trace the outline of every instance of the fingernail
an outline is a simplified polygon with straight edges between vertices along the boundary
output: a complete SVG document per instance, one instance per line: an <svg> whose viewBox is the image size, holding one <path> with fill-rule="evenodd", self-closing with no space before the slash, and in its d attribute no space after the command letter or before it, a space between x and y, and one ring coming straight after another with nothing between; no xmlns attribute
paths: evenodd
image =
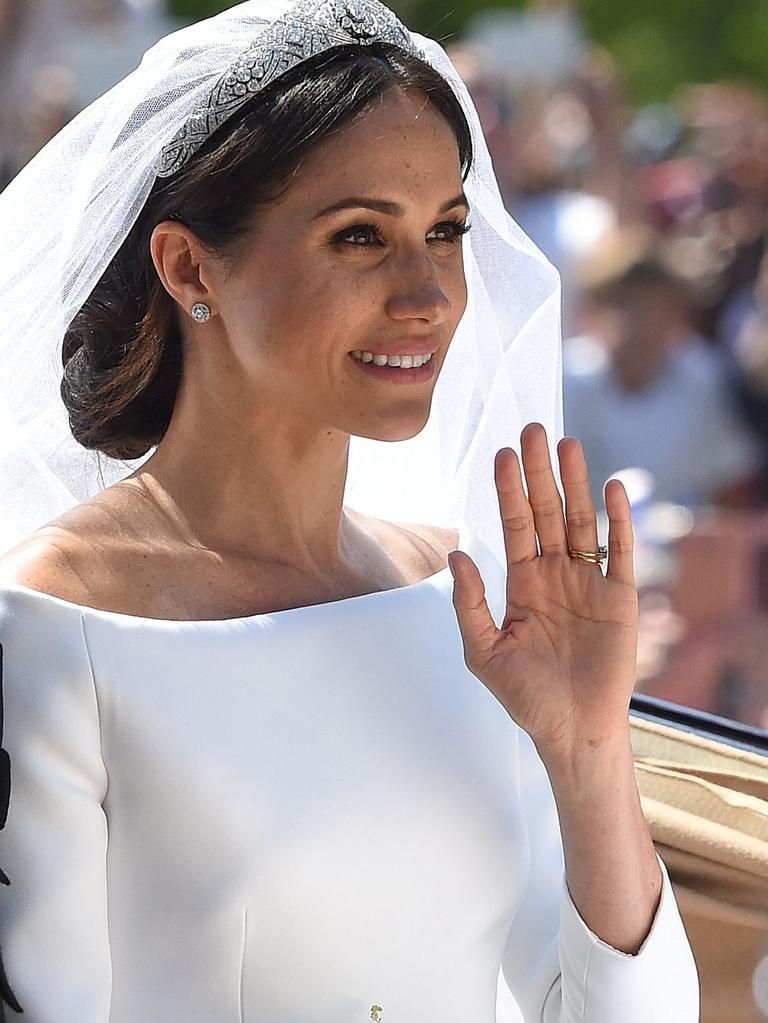
<svg viewBox="0 0 768 1023"><path fill-rule="evenodd" d="M454 566L452 559L452 556L449 552L448 557L448 566L451 572L454 582L456 579L456 574Z"/></svg>

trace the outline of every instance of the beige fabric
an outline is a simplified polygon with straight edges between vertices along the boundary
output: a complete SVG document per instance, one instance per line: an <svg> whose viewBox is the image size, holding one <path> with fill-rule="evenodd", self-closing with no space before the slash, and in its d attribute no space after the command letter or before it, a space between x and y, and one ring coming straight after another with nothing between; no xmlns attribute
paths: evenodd
<svg viewBox="0 0 768 1023"><path fill-rule="evenodd" d="M651 723L631 715L630 719L638 787L656 848L667 866L700 972L702 995L702 1023L764 1023L768 1018L768 964L759 972L762 1012L753 993L756 967L768 954L768 758L733 748L669 726Z"/></svg>

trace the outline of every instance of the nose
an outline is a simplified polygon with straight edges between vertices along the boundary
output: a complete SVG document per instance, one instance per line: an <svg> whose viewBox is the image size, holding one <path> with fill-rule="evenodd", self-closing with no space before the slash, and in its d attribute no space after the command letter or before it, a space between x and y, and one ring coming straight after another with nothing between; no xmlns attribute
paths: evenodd
<svg viewBox="0 0 768 1023"><path fill-rule="evenodd" d="M412 256L399 261L386 309L389 316L395 320L421 320L429 324L439 324L445 321L451 313L451 301L441 283L437 270L429 253Z"/></svg>

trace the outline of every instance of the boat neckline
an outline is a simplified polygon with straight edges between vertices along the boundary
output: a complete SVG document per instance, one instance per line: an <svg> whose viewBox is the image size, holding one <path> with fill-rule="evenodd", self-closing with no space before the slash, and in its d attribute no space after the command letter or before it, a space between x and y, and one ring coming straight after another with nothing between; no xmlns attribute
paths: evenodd
<svg viewBox="0 0 768 1023"><path fill-rule="evenodd" d="M30 595L43 601L77 610L82 613L106 619L162 626L219 626L243 624L251 622L281 619L291 615L316 611L326 607L331 608L346 606L392 594L407 593L431 584L435 584L451 572L447 564L445 567L416 582L390 588L317 603L242 616L214 619L168 619L136 615L92 607L63 599L33 588L15 583L0 587L6 593L18 592ZM459 549L468 531L466 524L457 527L458 537L457 549Z"/></svg>

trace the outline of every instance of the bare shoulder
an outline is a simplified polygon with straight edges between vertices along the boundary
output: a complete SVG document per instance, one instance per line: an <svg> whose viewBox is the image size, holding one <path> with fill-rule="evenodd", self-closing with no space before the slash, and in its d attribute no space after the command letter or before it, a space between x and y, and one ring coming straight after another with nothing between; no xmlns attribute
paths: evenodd
<svg viewBox="0 0 768 1023"><path fill-rule="evenodd" d="M78 569L79 553L77 546L68 539L43 528L0 558L0 585L18 585L77 603L85 602L88 595L81 573Z"/></svg>
<svg viewBox="0 0 768 1023"><path fill-rule="evenodd" d="M104 585L104 568L110 543L110 524L101 507L96 503L75 508L32 533L0 558L0 585L18 585L75 603L90 604Z"/></svg>
<svg viewBox="0 0 768 1023"><path fill-rule="evenodd" d="M438 526L419 524L407 524L397 523L398 527L404 532L419 549L425 553L429 551L441 558L447 558L448 553L457 548L459 537L458 530Z"/></svg>
<svg viewBox="0 0 768 1023"><path fill-rule="evenodd" d="M458 547L459 536L458 530L427 524L396 522L373 519L368 519L370 531L395 559L417 578L440 571L447 565L447 555Z"/></svg>

